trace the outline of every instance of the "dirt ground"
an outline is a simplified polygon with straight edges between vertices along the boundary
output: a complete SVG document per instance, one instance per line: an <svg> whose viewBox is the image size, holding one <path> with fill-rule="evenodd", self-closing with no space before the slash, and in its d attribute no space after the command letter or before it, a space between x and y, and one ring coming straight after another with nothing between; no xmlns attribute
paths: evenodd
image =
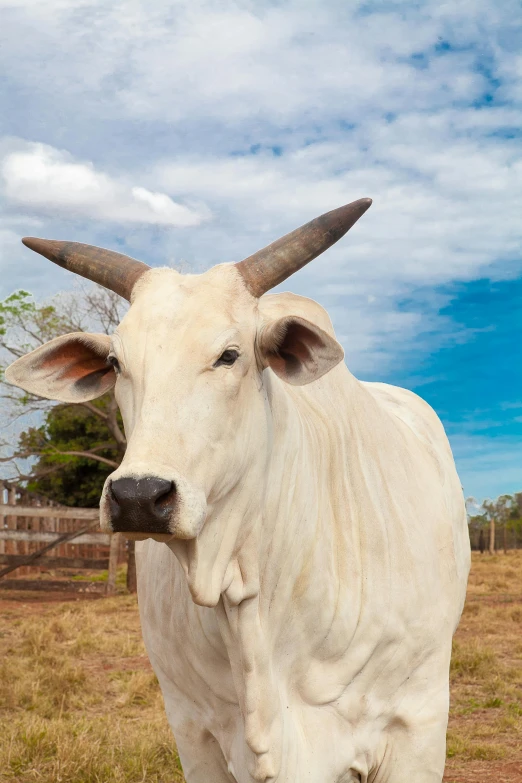
<svg viewBox="0 0 522 783"><path fill-rule="evenodd" d="M165 717L159 690L142 645L135 598L127 595L97 599L53 594L1 592L0 601L0 783L182 783L183 775ZM522 551L493 556L474 556L466 607L455 641L452 665L452 703L448 734L448 758L445 783L522 783Z"/></svg>

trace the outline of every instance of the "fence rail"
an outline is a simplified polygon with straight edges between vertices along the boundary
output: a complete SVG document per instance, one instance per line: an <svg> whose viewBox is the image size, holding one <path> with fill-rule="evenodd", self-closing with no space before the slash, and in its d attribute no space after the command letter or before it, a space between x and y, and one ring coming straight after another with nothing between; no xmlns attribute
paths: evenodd
<svg viewBox="0 0 522 783"><path fill-rule="evenodd" d="M46 499L32 497L22 490L11 485L7 487L0 482L0 589L39 590L98 593L102 592L115 593L116 572L118 564L124 562L132 553L127 551L123 537L117 534L112 536L95 529L99 518L99 510L91 508L73 508L53 505ZM69 579L75 572L108 570L108 577L106 581L73 580ZM7 574L15 578L5 578Z"/></svg>
<svg viewBox="0 0 522 783"><path fill-rule="evenodd" d="M38 558L38 564L40 568L87 570L106 570L109 566L109 558L102 559L65 557L50 557L43 555ZM0 565L16 565L23 566L27 558L27 555L10 555L0 554Z"/></svg>
<svg viewBox="0 0 522 783"><path fill-rule="evenodd" d="M0 504L0 516L44 518L56 518L72 520L96 520L99 516L99 510L87 508L74 508L58 506L52 506L44 507L38 506L18 505Z"/></svg>
<svg viewBox="0 0 522 783"><path fill-rule="evenodd" d="M107 583L99 582L43 579L41 580L31 579L2 579L0 581L0 590L36 591L45 592L68 592L90 594L107 594Z"/></svg>
<svg viewBox="0 0 522 783"><path fill-rule="evenodd" d="M25 542L43 542L47 543L51 542L57 538L56 532L42 532L31 530L0 530L0 541ZM84 545L89 544L98 547L106 547L110 545L110 538L109 534L93 532L94 533L83 533L75 537L71 546Z"/></svg>

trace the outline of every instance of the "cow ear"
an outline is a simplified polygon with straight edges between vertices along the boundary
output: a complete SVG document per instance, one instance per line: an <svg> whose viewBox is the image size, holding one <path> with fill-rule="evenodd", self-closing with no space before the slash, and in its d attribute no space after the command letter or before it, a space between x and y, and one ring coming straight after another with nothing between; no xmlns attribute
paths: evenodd
<svg viewBox="0 0 522 783"><path fill-rule="evenodd" d="M284 381L293 385L304 385L316 380L322 376L344 359L344 352L340 344L331 336L318 326L299 316L286 316L265 325L261 330L258 343L264 366L268 366Z"/></svg>
<svg viewBox="0 0 522 783"><path fill-rule="evenodd" d="M5 378L8 383L18 386L28 392L45 398L70 403L86 402L102 395L114 386L116 378L114 368L107 363L110 346L110 338L106 335L79 333L72 333L54 339L16 361L6 369Z"/></svg>

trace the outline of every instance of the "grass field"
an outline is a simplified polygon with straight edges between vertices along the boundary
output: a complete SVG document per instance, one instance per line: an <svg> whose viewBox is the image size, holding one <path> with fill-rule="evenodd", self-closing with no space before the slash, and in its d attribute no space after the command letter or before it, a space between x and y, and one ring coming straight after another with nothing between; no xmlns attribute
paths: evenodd
<svg viewBox="0 0 522 783"><path fill-rule="evenodd" d="M522 783L522 551L492 556L474 554L465 609L454 643L452 666L452 703L448 735L448 758L445 780L455 783L480 783L490 781L497 783Z"/></svg>
<svg viewBox="0 0 522 783"><path fill-rule="evenodd" d="M135 599L129 596L95 600L36 600L28 595L0 593L0 782L30 783L182 783L183 776L163 711L162 700L142 646ZM452 668L452 708L448 736L448 762L445 780L452 783L522 783L522 551L506 555L474 557L466 609L456 638Z"/></svg>

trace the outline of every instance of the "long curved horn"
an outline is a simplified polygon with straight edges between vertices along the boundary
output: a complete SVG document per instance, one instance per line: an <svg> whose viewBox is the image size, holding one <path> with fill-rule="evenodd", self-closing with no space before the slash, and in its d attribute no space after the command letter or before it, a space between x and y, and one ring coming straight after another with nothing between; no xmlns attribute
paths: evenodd
<svg viewBox="0 0 522 783"><path fill-rule="evenodd" d="M324 214L283 237L251 256L235 264L250 292L257 297L279 284L327 249L341 238L367 210L372 205L372 198L363 198Z"/></svg>
<svg viewBox="0 0 522 783"><path fill-rule="evenodd" d="M61 267L93 281L111 290L130 301L131 292L137 280L145 272L150 269L148 265L125 255L112 251L82 243L25 237L22 241L24 245L47 258Z"/></svg>

